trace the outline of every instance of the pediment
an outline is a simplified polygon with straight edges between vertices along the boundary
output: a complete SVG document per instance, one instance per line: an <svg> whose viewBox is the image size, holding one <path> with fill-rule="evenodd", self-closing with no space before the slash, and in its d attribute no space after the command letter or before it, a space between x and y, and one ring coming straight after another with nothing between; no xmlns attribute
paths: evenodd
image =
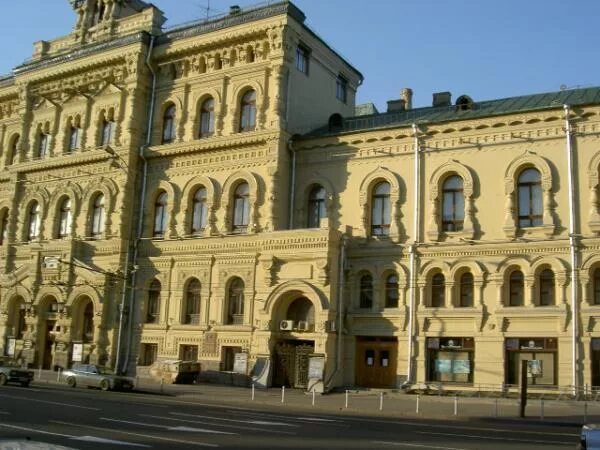
<svg viewBox="0 0 600 450"><path fill-rule="evenodd" d="M103 83L99 83L92 86L91 84L89 87L90 93L95 97L102 96L118 94L120 95L123 89L113 83L107 82Z"/></svg>
<svg viewBox="0 0 600 450"><path fill-rule="evenodd" d="M56 109L57 105L48 99L44 97L40 97L35 100L34 99L33 108L35 110L41 111L40 110Z"/></svg>

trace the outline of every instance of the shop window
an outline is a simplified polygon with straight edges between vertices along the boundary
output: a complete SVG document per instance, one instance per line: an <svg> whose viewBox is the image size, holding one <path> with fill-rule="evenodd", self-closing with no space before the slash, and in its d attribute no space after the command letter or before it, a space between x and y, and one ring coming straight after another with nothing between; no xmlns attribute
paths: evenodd
<svg viewBox="0 0 600 450"><path fill-rule="evenodd" d="M161 283L155 279L150 285L148 292L148 301L146 311L146 319L145 323L152 324L159 323L160 305L161 287Z"/></svg>
<svg viewBox="0 0 600 450"><path fill-rule="evenodd" d="M427 338L427 357L428 367L427 374L429 382L456 383L473 383L474 359L474 353L475 351L473 338L452 337L445 338Z"/></svg>
<svg viewBox="0 0 600 450"><path fill-rule="evenodd" d="M149 366L153 364L157 360L158 348L158 344L143 343L141 345L139 362L138 362L140 366Z"/></svg>
<svg viewBox="0 0 600 450"><path fill-rule="evenodd" d="M390 231L391 217L390 184L387 182L380 182L373 189L371 205L371 236L388 236Z"/></svg>
<svg viewBox="0 0 600 450"><path fill-rule="evenodd" d="M360 290L359 307L362 309L371 309L373 305L373 279L371 275L363 275L360 280Z"/></svg>
<svg viewBox="0 0 600 450"><path fill-rule="evenodd" d="M460 281L460 292L459 307L473 307L474 288L474 284L473 275L469 272L462 274Z"/></svg>
<svg viewBox="0 0 600 450"><path fill-rule="evenodd" d="M167 226L168 214L167 210L168 198L168 194L162 190L157 197L155 202L154 209L154 216L153 237L158 238L163 238L165 234Z"/></svg>
<svg viewBox="0 0 600 450"><path fill-rule="evenodd" d="M518 222L520 228L541 226L543 223L543 196L540 171L534 169L526 169L519 175L518 182Z"/></svg>
<svg viewBox="0 0 600 450"><path fill-rule="evenodd" d="M163 117L162 139L162 143L166 144L174 142L176 136L175 123L176 108L174 104L170 104L165 110Z"/></svg>
<svg viewBox="0 0 600 450"><path fill-rule="evenodd" d="M524 306L524 278L523 273L519 270L515 270L510 274L509 283L509 306Z"/></svg>
<svg viewBox="0 0 600 450"><path fill-rule="evenodd" d="M244 323L244 282L239 278L234 278L229 285L227 296L227 311L226 324L240 325Z"/></svg>
<svg viewBox="0 0 600 450"><path fill-rule="evenodd" d="M593 304L598 305L600 305L600 268L594 271L593 276Z"/></svg>
<svg viewBox="0 0 600 450"><path fill-rule="evenodd" d="M208 98L202 103L200 112L200 116L199 137L204 138L212 136L214 133L214 123L215 119L214 110L214 98Z"/></svg>
<svg viewBox="0 0 600 450"><path fill-rule="evenodd" d="M198 234L203 232L206 227L207 223L208 214L207 197L207 191L205 187L201 186L196 191L193 198L192 212L191 229L191 234Z"/></svg>
<svg viewBox="0 0 600 450"><path fill-rule="evenodd" d="M253 131L256 127L256 93L253 89L244 94L241 100L240 123L240 127L239 131L242 132Z"/></svg>
<svg viewBox="0 0 600 450"><path fill-rule="evenodd" d="M58 238L64 238L70 236L71 232L72 221L71 200L68 198L66 198L61 202L59 211L59 215Z"/></svg>
<svg viewBox="0 0 600 450"><path fill-rule="evenodd" d="M232 231L235 233L244 233L247 231L249 222L250 207L249 196L250 192L248 183L242 181L236 188L234 193L233 212L233 226Z"/></svg>
<svg viewBox="0 0 600 450"><path fill-rule="evenodd" d="M554 275L552 271L548 269L541 271L539 278L539 305L544 306L555 305L555 282Z"/></svg>
<svg viewBox="0 0 600 450"><path fill-rule="evenodd" d="M200 282L196 279L193 279L188 282L185 294L184 314L183 321L184 324L199 325L200 321L201 286Z"/></svg>
<svg viewBox="0 0 600 450"><path fill-rule="evenodd" d="M39 203L35 201L29 206L28 219L28 232L27 236L29 241L36 240L39 236L41 224L41 215Z"/></svg>
<svg viewBox="0 0 600 450"><path fill-rule="evenodd" d="M326 191L321 185L315 185L310 192L308 202L308 228L319 228L321 225L321 220L327 217L326 202L325 204L326 196Z"/></svg>
<svg viewBox="0 0 600 450"><path fill-rule="evenodd" d="M181 360L188 361L197 361L198 359L198 346L196 345L181 345L180 348L179 357Z"/></svg>
<svg viewBox="0 0 600 450"><path fill-rule="evenodd" d="M443 185L442 202L442 227L443 231L451 232L460 231L463 229L464 217L464 209L465 203L463 187L463 179L460 177L455 175L446 179Z"/></svg>
<svg viewBox="0 0 600 450"><path fill-rule="evenodd" d="M104 233L105 227L105 208L104 195L100 193L96 195L93 202L92 211L92 222L91 233L93 237L100 237Z"/></svg>
<svg viewBox="0 0 600 450"><path fill-rule="evenodd" d="M386 277L385 290L385 308L397 308L399 300L399 290L398 277L395 273Z"/></svg>
<svg viewBox="0 0 600 450"><path fill-rule="evenodd" d="M432 277L431 288L431 307L445 307L445 278L443 274L437 273Z"/></svg>
<svg viewBox="0 0 600 450"><path fill-rule="evenodd" d="M505 340L506 356L506 383L510 385L520 385L521 381L521 373L523 361L527 361L528 384L533 385L557 385L558 358L557 347L557 342L556 338L511 338Z"/></svg>

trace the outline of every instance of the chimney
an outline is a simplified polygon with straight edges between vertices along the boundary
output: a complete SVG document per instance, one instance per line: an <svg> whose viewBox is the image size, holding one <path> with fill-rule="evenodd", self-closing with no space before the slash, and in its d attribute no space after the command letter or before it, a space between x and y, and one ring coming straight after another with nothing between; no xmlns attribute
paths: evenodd
<svg viewBox="0 0 600 450"><path fill-rule="evenodd" d="M238 5L231 5L229 9L229 13L230 15L234 15L240 13L241 11L241 7Z"/></svg>
<svg viewBox="0 0 600 450"><path fill-rule="evenodd" d="M446 91L447 92L442 92L434 93L433 96L433 102L432 106L435 107L450 106L451 104L451 93Z"/></svg>
<svg viewBox="0 0 600 450"><path fill-rule="evenodd" d="M387 112L403 111L406 109L406 105L405 100L401 99L397 99L399 100L393 100L387 101Z"/></svg>
<svg viewBox="0 0 600 450"><path fill-rule="evenodd" d="M412 89L408 88L403 88L400 93L400 97L404 102L404 106L406 110L408 110L412 109L412 101L413 93Z"/></svg>

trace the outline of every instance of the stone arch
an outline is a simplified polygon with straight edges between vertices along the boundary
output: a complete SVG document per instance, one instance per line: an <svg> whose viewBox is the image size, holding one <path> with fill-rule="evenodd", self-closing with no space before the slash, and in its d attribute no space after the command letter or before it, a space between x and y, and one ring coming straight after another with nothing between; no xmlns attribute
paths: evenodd
<svg viewBox="0 0 600 450"><path fill-rule="evenodd" d="M89 297L94 304L94 311L100 311L102 308L102 297L97 289L89 285L85 286L76 287L68 296L66 300L67 306L71 307L75 306L80 297Z"/></svg>
<svg viewBox="0 0 600 450"><path fill-rule="evenodd" d="M540 274L546 269L550 269L553 273L554 277L555 295L555 305L562 305L566 304L566 286L569 280L568 277L568 269L566 263L559 258L546 256L542 256L534 260L531 265L531 274L533 279L532 290L532 301L535 305L539 303L539 294L538 290Z"/></svg>
<svg viewBox="0 0 600 450"><path fill-rule="evenodd" d="M81 189L78 185L68 181L65 186L55 189L50 198L49 203L49 210L47 227L51 230L52 237L55 237L57 228L59 226L60 218L60 212L59 210L64 199L68 197L71 201L71 222L71 236L77 236L76 223L77 225L77 219L81 206L82 193Z"/></svg>
<svg viewBox="0 0 600 450"><path fill-rule="evenodd" d="M588 174L588 186L590 194L589 209L589 217L588 224L592 232L596 233L600 233L600 151L597 151L590 160L587 170Z"/></svg>
<svg viewBox="0 0 600 450"><path fill-rule="evenodd" d="M175 184L165 180L159 180L158 183L153 183L151 187L148 188L146 196L146 211L149 212L149 220L146 220L144 228L145 230L144 235L148 237L153 237L153 232L155 209L155 204L158 197L161 192L166 192L168 197L167 202L168 224L164 236L165 239L175 237L177 232L175 228L176 218L179 211L178 210L176 205L180 205L179 198L179 190Z"/></svg>
<svg viewBox="0 0 600 450"><path fill-rule="evenodd" d="M192 115L191 125L193 139L197 138L199 134L200 114L202 105L208 98L212 98L214 101L214 135L218 136L222 135L223 123L223 110L224 112L223 98L220 91L214 88L206 88L194 96L192 104Z"/></svg>
<svg viewBox="0 0 600 450"><path fill-rule="evenodd" d="M583 299L583 303L590 305L598 305L599 303L595 301L594 294L594 274L596 270L600 270L600 255L591 255L582 262L579 276L582 287Z"/></svg>
<svg viewBox="0 0 600 450"><path fill-rule="evenodd" d="M454 282L458 282L459 277L464 273L468 271L472 273L475 280L484 283L487 272L486 267L482 264L476 261L459 261L454 262L450 271L449 276Z"/></svg>
<svg viewBox="0 0 600 450"><path fill-rule="evenodd" d="M307 223L308 217L307 204L311 190L318 185L322 186L326 192L326 198L327 222L331 228L332 215L335 211L335 199L337 195L332 183L327 177L320 175L316 175L302 182L302 183L296 191L294 202L296 211L295 218L296 226L299 228L305 228Z"/></svg>
<svg viewBox="0 0 600 450"><path fill-rule="evenodd" d="M359 191L359 197L360 207L362 214L362 221L364 237L370 237L371 207L371 194L374 187L380 182L385 181L389 183L391 188L390 195L390 202L392 207L390 229L390 236L398 237L400 233L399 221L401 192L399 176L384 167L379 166L364 177L361 183Z"/></svg>
<svg viewBox="0 0 600 450"><path fill-rule="evenodd" d="M226 234L231 232L233 219L232 202L235 189L241 182L247 182L249 186L250 220L248 227L248 232L256 232L259 230L258 219L258 205L260 193L260 186L258 176L246 170L239 170L229 176L223 185L220 204L224 215L223 226L222 232Z"/></svg>
<svg viewBox="0 0 600 450"><path fill-rule="evenodd" d="M12 166L13 161L18 162L21 150L21 137L19 132L15 131L16 132L11 133L6 142L6 150L3 156L3 163L4 167ZM16 155L14 154L16 151Z"/></svg>
<svg viewBox="0 0 600 450"><path fill-rule="evenodd" d="M33 300L34 296L31 290L30 290L21 284L16 284L8 288L3 297L5 299L9 299L6 301L2 301L0 304L0 312L5 313L8 311L8 307L12 300L19 297L24 299L26 304L33 304Z"/></svg>
<svg viewBox="0 0 600 450"><path fill-rule="evenodd" d="M43 239L45 230L44 226L48 213L48 209L49 195L48 191L44 188L37 186L32 190L28 192L24 197L20 205L24 205L24 208L21 208L19 215L19 222L21 226L20 236L22 241L28 241L29 211L34 201L38 203L40 208L40 229L38 235L38 239Z"/></svg>
<svg viewBox="0 0 600 450"><path fill-rule="evenodd" d="M44 305L50 300L47 300L53 298L59 303L65 303L65 295L62 290L55 286L43 286L37 293L34 300L33 304L40 308Z"/></svg>
<svg viewBox="0 0 600 450"><path fill-rule="evenodd" d="M517 212L516 209L517 203L515 190L519 173L528 168L535 168L541 173L541 185L543 193L543 215L541 228L546 236L549 237L553 235L555 230L555 220L553 212L553 194L552 189L553 185L552 170L547 160L530 151L527 151L511 161L506 169L504 181L505 187L505 199L506 203L504 225L503 229L507 237L515 237L518 230Z"/></svg>
<svg viewBox="0 0 600 450"><path fill-rule="evenodd" d="M474 180L473 175L470 169L456 160L450 159L436 169L430 177L429 186L430 193L429 197L430 205L430 217L427 235L431 240L436 241L440 238L441 225L440 206L440 191L445 180L452 175L457 175L462 178L463 182L464 206L464 218L463 229L459 234L465 238L472 239L474 235L474 202L473 198L474 190Z"/></svg>
<svg viewBox="0 0 600 450"><path fill-rule="evenodd" d="M293 300L301 297L305 297L313 302L315 309L315 318L330 308L329 302L325 295L316 287L309 283L303 280L289 280L279 285L272 290L266 298L262 312L266 314L273 320L277 320L278 313L287 308Z"/></svg>
<svg viewBox="0 0 600 450"><path fill-rule="evenodd" d="M453 281L450 275L450 264L446 262L434 261L429 261L423 265L418 276L417 282L420 292L421 305L427 307L432 307L432 279L438 273L444 275L444 307L451 305Z"/></svg>
<svg viewBox="0 0 600 450"><path fill-rule="evenodd" d="M104 235L109 237L112 233L112 216L116 209L117 201L119 190L115 181L102 177L89 184L83 194L83 199L81 205L81 220L79 224L80 229L83 229L85 236L91 236L92 221L91 214L93 208L93 204L98 194L103 194L105 203L105 230Z"/></svg>
<svg viewBox="0 0 600 450"><path fill-rule="evenodd" d="M179 225L179 236L188 235L189 233L192 216L192 206L193 198L198 188L202 186L206 189L207 199L206 205L208 210L207 226L204 235L207 236L217 233L216 222L217 220L215 214L218 207L218 187L216 182L210 177L203 175L197 175L186 182L185 186L182 190L182 199L179 214L178 227Z"/></svg>
<svg viewBox="0 0 600 450"><path fill-rule="evenodd" d="M268 105L263 85L257 81L251 80L245 80L235 87L232 95L233 103L231 106L232 116L232 132L236 134L239 130L241 107L241 102L242 98L248 91L253 90L256 92L256 130L263 129L265 122L265 111Z"/></svg>

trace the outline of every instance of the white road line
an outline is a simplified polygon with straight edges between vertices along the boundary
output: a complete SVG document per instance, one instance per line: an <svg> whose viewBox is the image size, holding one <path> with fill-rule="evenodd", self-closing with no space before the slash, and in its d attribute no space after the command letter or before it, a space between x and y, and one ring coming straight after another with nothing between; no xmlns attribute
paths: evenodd
<svg viewBox="0 0 600 450"><path fill-rule="evenodd" d="M469 450L464 448L445 447L437 446L433 446L429 444L425 445L424 444L404 443L399 442L377 441L372 441L373 444L383 445L387 445L400 447L423 448L431 449L446 450Z"/></svg>
<svg viewBox="0 0 600 450"><path fill-rule="evenodd" d="M145 438L148 439L164 441L195 446L216 448L220 445L207 443L199 442L188 441L179 439L169 438L152 435L130 432L112 428L110 429L105 428L86 425L75 424L66 422L58 421L50 421L50 422L82 428L86 428L104 432L115 433Z"/></svg>
<svg viewBox="0 0 600 450"><path fill-rule="evenodd" d="M320 422L338 422L337 420L329 419L314 417L298 417L297 420L313 421Z"/></svg>
<svg viewBox="0 0 600 450"><path fill-rule="evenodd" d="M143 444L107 439L97 437L93 436L82 436L78 437L74 437L70 439L85 442L89 442L106 444L117 445L122 445L138 447L151 447L151 446Z"/></svg>
<svg viewBox="0 0 600 450"><path fill-rule="evenodd" d="M207 429L203 428L181 427L172 427L163 425L140 422L121 420L101 417L100 420L108 421L113 422L130 424L143 426L164 429L174 431L184 431L189 432L208 433L219 434L232 435L237 435L238 433L229 432Z"/></svg>
<svg viewBox="0 0 600 450"><path fill-rule="evenodd" d="M486 440L490 440L510 442L537 443L541 444L564 445L568 445L571 443L565 442L560 442L545 440L534 440L514 438L499 437L495 437L479 435L474 435L451 433L423 432L417 431L413 431L414 433L419 434L425 435L446 436L454 437L471 438Z"/></svg>
<svg viewBox="0 0 600 450"><path fill-rule="evenodd" d="M0 410L0 414L3 415L10 415L10 414L9 412L1 411Z"/></svg>
<svg viewBox="0 0 600 450"><path fill-rule="evenodd" d="M244 423L257 425L274 426L299 427L298 425L280 422L276 422L253 420L240 420L220 418L208 416L198 415L193 414L179 413L171 412L170 414L179 416L192 417L212 420L217 421L231 422L238 423Z"/></svg>
<svg viewBox="0 0 600 450"><path fill-rule="evenodd" d="M34 402L64 406L68 406L74 408L90 410L98 411L102 410L99 408L89 407L72 404L58 402L35 399L32 399L27 397L13 396L0 394L0 398L1 397L24 400Z"/></svg>
<svg viewBox="0 0 600 450"><path fill-rule="evenodd" d="M249 410L240 411L234 410L227 410L228 413L233 414L240 416L262 417L269 418L274 418L279 420L298 421L298 420L308 422L317 425L322 422L329 427L336 427L347 428L351 425L346 424L341 420L337 420L325 418L317 417L299 417L299 418L281 415L270 414L266 413L261 413Z"/></svg>
<svg viewBox="0 0 600 450"><path fill-rule="evenodd" d="M262 428L248 427L238 425L224 424L220 424L208 423L204 422L204 424L212 426L244 430L257 431L264 433L273 434L296 435L298 433L278 430L267 430ZM196 423L194 424L203 423L196 420L191 420L181 419L159 416L143 414L138 414L139 416L179 422L188 423Z"/></svg>
<svg viewBox="0 0 600 450"><path fill-rule="evenodd" d="M39 430L39 429L23 427L20 426L4 424L0 423L0 427L10 428L25 431L36 433L56 436L68 438L72 438L75 436L65 434L50 432Z"/></svg>

